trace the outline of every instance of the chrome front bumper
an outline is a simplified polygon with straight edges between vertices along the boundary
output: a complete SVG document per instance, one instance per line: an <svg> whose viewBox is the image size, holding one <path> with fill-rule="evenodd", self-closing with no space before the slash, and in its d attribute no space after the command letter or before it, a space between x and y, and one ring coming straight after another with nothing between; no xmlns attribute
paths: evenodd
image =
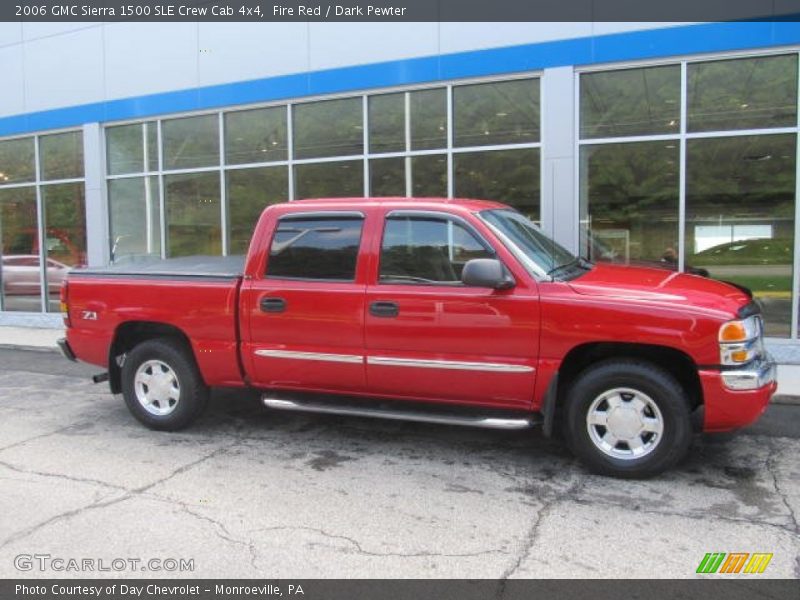
<svg viewBox="0 0 800 600"><path fill-rule="evenodd" d="M747 365L739 369L724 371L721 374L723 382L726 388L737 391L748 390L757 390L776 381L777 373L776 364L771 356L768 353L765 357L758 359Z"/></svg>

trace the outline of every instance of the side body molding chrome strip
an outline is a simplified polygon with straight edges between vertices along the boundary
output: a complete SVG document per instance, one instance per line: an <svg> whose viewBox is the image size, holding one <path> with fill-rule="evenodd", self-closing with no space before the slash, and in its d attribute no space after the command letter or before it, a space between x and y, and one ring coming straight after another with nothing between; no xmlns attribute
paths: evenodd
<svg viewBox="0 0 800 600"><path fill-rule="evenodd" d="M377 356L371 356L367 357L367 364L386 366L423 368L478 371L494 372L517 373L529 373L534 371L534 368L526 365L515 365L500 363L474 362L459 361L431 360L396 358Z"/></svg>
<svg viewBox="0 0 800 600"><path fill-rule="evenodd" d="M290 359L331 362L357 364L363 364L364 357L359 355L323 353L283 350L261 349L255 351L255 355L267 357Z"/></svg>
<svg viewBox="0 0 800 600"><path fill-rule="evenodd" d="M379 366L407 367L418 368L475 371L507 373L533 373L535 368L525 365L517 365L502 363L437 360L398 358L379 356L369 356L365 357L360 355L310 352L273 349L260 349L255 351L256 355L265 357L302 360L357 364L367 364Z"/></svg>

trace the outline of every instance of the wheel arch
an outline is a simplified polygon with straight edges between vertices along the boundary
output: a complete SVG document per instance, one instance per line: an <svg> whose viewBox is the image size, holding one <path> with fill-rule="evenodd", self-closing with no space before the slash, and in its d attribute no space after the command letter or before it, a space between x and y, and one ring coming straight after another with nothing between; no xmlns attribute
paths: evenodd
<svg viewBox="0 0 800 600"><path fill-rule="evenodd" d="M681 350L667 346L636 343L608 342L592 342L575 346L565 356L546 393L542 408L546 435L552 435L557 429L555 425L563 413L563 407L567 390L578 374L589 366L601 361L615 358L636 360L649 362L662 368L675 378L684 390L689 401L689 408L693 411L703 404L703 393L696 363L689 355Z"/></svg>
<svg viewBox="0 0 800 600"><path fill-rule="evenodd" d="M167 338L177 342L184 347L193 361L197 362L191 343L187 335L182 330L175 326L167 323L148 321L128 321L119 325L115 331L109 350L108 364L110 389L113 394L121 393L122 389L121 380L122 365L123 357L137 345L145 341L158 338Z"/></svg>

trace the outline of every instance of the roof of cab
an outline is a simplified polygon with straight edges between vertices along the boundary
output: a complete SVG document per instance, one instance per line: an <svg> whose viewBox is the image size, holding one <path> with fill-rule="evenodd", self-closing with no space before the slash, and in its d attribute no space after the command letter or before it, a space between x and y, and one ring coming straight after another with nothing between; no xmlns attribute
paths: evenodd
<svg viewBox="0 0 800 600"><path fill-rule="evenodd" d="M297 200L282 205L300 206L309 208L318 206L327 209L334 207L342 209L369 206L386 206L407 209L431 209L440 208L444 205L462 208L471 211L480 211L490 209L508 208L507 205L497 202L485 200L468 199L389 197L368 198L360 197L353 198L326 198Z"/></svg>

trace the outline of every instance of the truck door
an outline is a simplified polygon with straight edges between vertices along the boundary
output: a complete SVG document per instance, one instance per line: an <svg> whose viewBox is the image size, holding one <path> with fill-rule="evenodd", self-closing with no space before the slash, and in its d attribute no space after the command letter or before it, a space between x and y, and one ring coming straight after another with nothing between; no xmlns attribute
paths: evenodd
<svg viewBox="0 0 800 600"><path fill-rule="evenodd" d="M495 249L466 221L444 212L394 211L386 215L379 253L379 265L367 288L366 340L367 385L372 393L436 401L468 402L505 407L528 408L533 398L538 349L539 314L537 289L520 285L508 290L468 287L461 284L461 272L466 261L475 258L496 258Z"/></svg>
<svg viewBox="0 0 800 600"><path fill-rule="evenodd" d="M339 392L363 391L365 376L363 353L363 317L365 310L365 277L359 276L359 252L365 216L358 212L335 212L313 213L299 211L279 217L269 247L264 274L245 283L243 305L249 314L249 339L243 340L243 356L249 361L252 383L257 386L288 389L297 388Z"/></svg>

